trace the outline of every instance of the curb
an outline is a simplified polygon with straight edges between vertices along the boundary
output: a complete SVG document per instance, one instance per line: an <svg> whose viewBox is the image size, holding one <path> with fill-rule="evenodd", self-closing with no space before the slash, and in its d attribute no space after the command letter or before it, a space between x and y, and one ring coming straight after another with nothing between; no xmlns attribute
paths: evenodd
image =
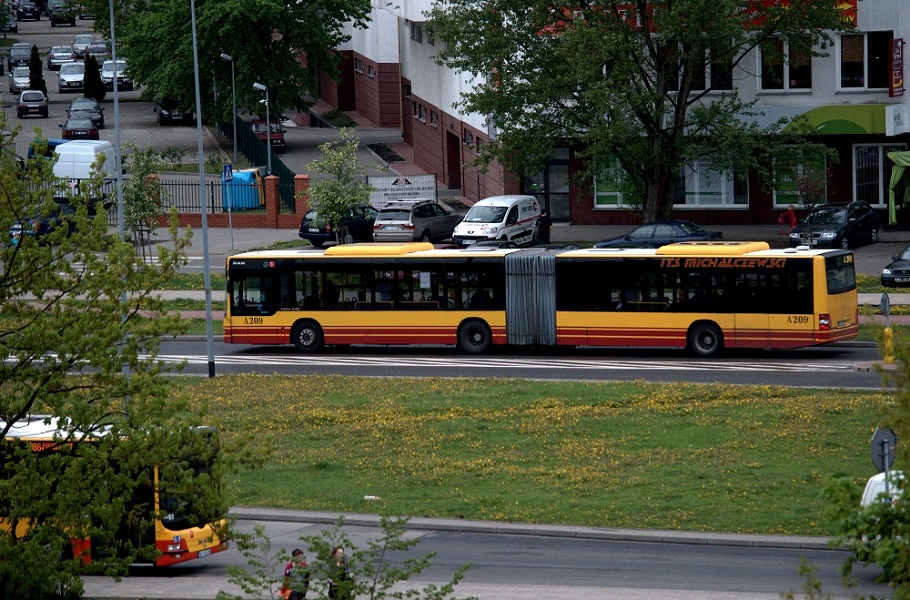
<svg viewBox="0 0 910 600"><path fill-rule="evenodd" d="M838 551L832 544L833 538L821 536L798 536L680 531L620 529L563 525L479 521L475 520L414 517L407 521L406 529L433 531L456 531L497 535L523 535L596 540L624 541L741 547L825 550ZM229 516L245 520L298 522L334 524L342 517L346 526L380 527L381 516L372 514L323 512L259 507L232 507L229 512Z"/></svg>

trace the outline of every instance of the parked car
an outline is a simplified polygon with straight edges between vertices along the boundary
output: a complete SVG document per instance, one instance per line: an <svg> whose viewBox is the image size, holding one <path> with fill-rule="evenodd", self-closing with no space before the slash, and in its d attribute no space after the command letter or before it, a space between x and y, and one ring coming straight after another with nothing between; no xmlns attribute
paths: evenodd
<svg viewBox="0 0 910 600"><path fill-rule="evenodd" d="M92 98L80 97L72 100L66 112L69 118L89 118L97 128L101 129L105 128L104 109L98 101Z"/></svg>
<svg viewBox="0 0 910 600"><path fill-rule="evenodd" d="M193 111L191 108L186 108L182 106L175 100L168 98L164 98L156 102L155 107L157 114L157 121L159 125L164 125L169 124L175 121L186 122L194 122Z"/></svg>
<svg viewBox="0 0 910 600"><path fill-rule="evenodd" d="M65 0L50 0L48 3L48 17L52 27L63 24L67 24L74 27L76 23L76 8L71 4Z"/></svg>
<svg viewBox="0 0 910 600"><path fill-rule="evenodd" d="M63 64L60 68L58 75L58 93L64 93L74 91L81 91L84 86L85 65L82 61L78 62Z"/></svg>
<svg viewBox="0 0 910 600"><path fill-rule="evenodd" d="M75 209L71 204L61 203L51 208L46 215L39 216L25 217L16 221L9 230L10 244L16 246L28 238L39 240L47 235L60 228L65 227L69 233L73 233L75 229L75 223L71 218L75 213ZM40 211L34 210L35 215Z"/></svg>
<svg viewBox="0 0 910 600"><path fill-rule="evenodd" d="M52 46L48 52L46 64L49 71L59 70L62 65L68 63L76 62L76 57L71 46L65 45Z"/></svg>
<svg viewBox="0 0 910 600"><path fill-rule="evenodd" d="M907 246L899 253L892 256L892 261L883 268L881 274L881 284L885 287L897 287L910 286L910 246Z"/></svg>
<svg viewBox="0 0 910 600"><path fill-rule="evenodd" d="M112 91L114 88L114 78L116 77L118 90L128 91L133 89L133 83L126 73L127 69L126 60L118 59L115 66L115 61L111 60L106 60L102 63L100 72L101 80L107 90Z"/></svg>
<svg viewBox="0 0 910 600"><path fill-rule="evenodd" d="M17 115L20 119L26 116L37 115L44 118L48 118L48 106L46 94L39 90L25 90L20 93L17 105Z"/></svg>
<svg viewBox="0 0 910 600"><path fill-rule="evenodd" d="M462 221L462 216L448 211L435 201L426 199L420 200L390 202L381 208L373 226L373 241L425 241L444 240L452 237L454 229Z"/></svg>
<svg viewBox="0 0 910 600"><path fill-rule="evenodd" d="M16 68L11 69L8 75L8 85L10 93L17 93L23 90L28 89L29 85L30 75L28 67L17 66Z"/></svg>
<svg viewBox="0 0 910 600"><path fill-rule="evenodd" d="M68 140L88 139L97 141L100 137L98 129L89 117L83 118L69 118L61 125L62 131L62 138Z"/></svg>
<svg viewBox="0 0 910 600"><path fill-rule="evenodd" d="M508 240L520 244L536 243L541 237L542 214L539 201L536 197L527 195L507 195L485 198L477 201L468 211L464 218L455 228L453 235L453 242L463 247L477 244L482 241L495 241Z"/></svg>
<svg viewBox="0 0 910 600"><path fill-rule="evenodd" d="M90 56L94 57L99 64L111 58L111 51L107 42L98 41L96 40L90 44L85 48L84 55L86 57Z"/></svg>
<svg viewBox="0 0 910 600"><path fill-rule="evenodd" d="M18 21L31 20L40 21L40 10L37 5L29 0L23 0L19 5L16 11L16 17Z"/></svg>
<svg viewBox="0 0 910 600"><path fill-rule="evenodd" d="M316 248L322 247L326 242L336 242L336 229L335 225L320 218L316 210L309 210L302 219L299 230L299 237L310 242ZM371 206L357 206L350 211L348 217L341 222L341 226L346 228L353 241L372 241L373 225L379 211Z"/></svg>
<svg viewBox="0 0 910 600"><path fill-rule="evenodd" d="M855 201L847 203L832 203L816 206L789 235L789 243L791 247L810 245L814 247L841 248L847 249L866 243L875 243L878 239L880 224L879 216L869 204L863 201Z"/></svg>
<svg viewBox="0 0 910 600"><path fill-rule="evenodd" d="M274 120L270 120L270 127L266 128L266 121L257 119L251 122L251 128L259 140L264 143L268 142L272 151L279 153L283 152L285 148L285 140L284 135L286 130L282 128L280 121Z"/></svg>
<svg viewBox="0 0 910 600"><path fill-rule="evenodd" d="M15 14L14 12L10 12L5 19L0 20L0 31L10 33L18 33L18 25ZM0 74L2 74L2 64L0 64Z"/></svg>
<svg viewBox="0 0 910 600"><path fill-rule="evenodd" d="M86 48L95 42L95 38L93 34L77 34L74 38L73 42L71 44L73 51L78 58L84 57Z"/></svg>
<svg viewBox="0 0 910 600"><path fill-rule="evenodd" d="M602 240L595 244L595 248L655 248L674 243L686 241L719 240L723 237L721 231L709 231L690 221L684 220L666 220L647 223L634 229L623 236Z"/></svg>
<svg viewBox="0 0 910 600"><path fill-rule="evenodd" d="M7 59L7 65L10 70L17 66L27 66L31 57L31 44L27 43L16 43L10 47Z"/></svg>

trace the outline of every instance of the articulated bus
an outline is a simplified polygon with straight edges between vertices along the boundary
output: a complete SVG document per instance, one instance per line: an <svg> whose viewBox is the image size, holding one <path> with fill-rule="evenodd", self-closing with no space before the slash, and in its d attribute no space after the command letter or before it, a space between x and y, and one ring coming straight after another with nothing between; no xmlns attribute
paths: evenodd
<svg viewBox="0 0 910 600"><path fill-rule="evenodd" d="M707 241L678 243L655 249L504 249L496 248L436 249L428 243L341 245L318 251L307 249L249 252L228 257L224 340L236 344L293 344L303 352L315 352L327 345L378 344L449 344L476 355L488 351L492 345L672 347L687 348L697 356L710 357L725 348L788 349L826 344L855 337L858 332L858 313L853 254L847 250L771 249L766 242Z"/></svg>
<svg viewBox="0 0 910 600"><path fill-rule="evenodd" d="M194 508L194 499L180 496L169 492L167 484L161 480L158 465L148 465L145 472L119 470L118 476L147 479L150 483L138 485L129 503L127 519L119 526L116 536L117 542L128 542L134 549L145 550L135 564L165 567L207 556L228 549L226 516L220 515L207 523L201 522ZM46 415L32 415L16 423L8 430L0 448L0 477L9 467L4 464L21 449L31 453L39 462L62 452L79 453L78 447L94 443L107 433L103 431L90 436L63 426L59 418ZM216 430L210 427L197 427L192 432L200 444L199 451L185 457L186 465L196 475L210 472L218 454ZM103 558L111 554L111 550L94 544L92 540L73 537L65 555L89 566L93 559ZM0 532L9 532L14 526L16 537L28 536L34 520L30 515L14 520L6 516L0 516ZM0 429L5 429L6 423L0 422ZM21 444L22 448L16 449L13 444ZM76 444L74 439L83 439Z"/></svg>

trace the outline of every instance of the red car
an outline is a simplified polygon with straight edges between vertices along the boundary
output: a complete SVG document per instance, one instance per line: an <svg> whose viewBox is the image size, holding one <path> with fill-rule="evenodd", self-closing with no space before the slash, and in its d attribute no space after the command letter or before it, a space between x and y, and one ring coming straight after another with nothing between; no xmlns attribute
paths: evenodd
<svg viewBox="0 0 910 600"><path fill-rule="evenodd" d="M279 153L283 152L285 148L285 140L284 135L286 131L282 127L280 121L275 120L271 120L270 127L265 126L267 121L258 119L251 122L251 126L258 139L264 144L268 142L272 151Z"/></svg>

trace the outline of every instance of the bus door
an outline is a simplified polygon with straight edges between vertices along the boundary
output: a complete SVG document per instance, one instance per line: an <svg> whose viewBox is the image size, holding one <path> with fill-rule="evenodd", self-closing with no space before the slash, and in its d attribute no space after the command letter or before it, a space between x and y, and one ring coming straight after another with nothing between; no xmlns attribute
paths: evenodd
<svg viewBox="0 0 910 600"><path fill-rule="evenodd" d="M508 344L517 345L556 345L555 262L555 254L531 250L525 250L508 254L505 259L506 273L506 323Z"/></svg>
<svg viewBox="0 0 910 600"><path fill-rule="evenodd" d="M734 301L731 308L734 312L734 331L732 336L726 336L725 342L728 347L747 348L770 348L770 317L771 307L767 305L767 282L762 275L755 273L744 273L736 276L734 283Z"/></svg>

